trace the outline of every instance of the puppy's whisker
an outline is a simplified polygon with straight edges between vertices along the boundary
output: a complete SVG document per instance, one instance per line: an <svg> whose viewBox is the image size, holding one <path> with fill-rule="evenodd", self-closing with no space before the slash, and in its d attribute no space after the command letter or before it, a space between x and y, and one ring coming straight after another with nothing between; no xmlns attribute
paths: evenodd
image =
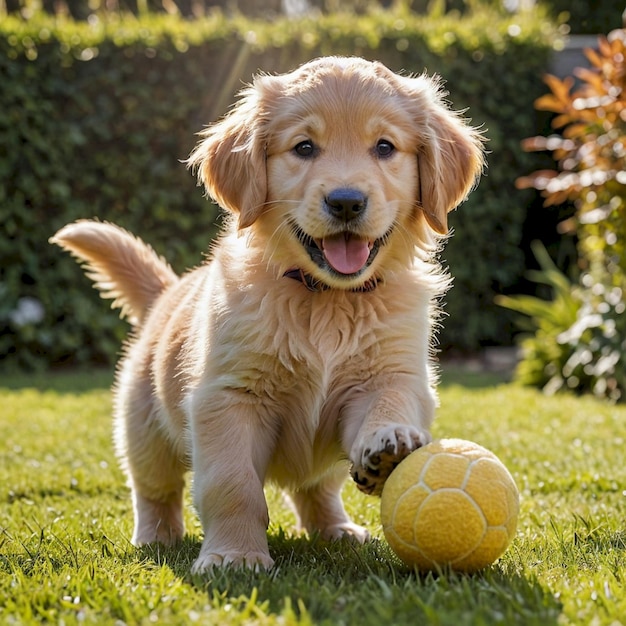
<svg viewBox="0 0 626 626"><path fill-rule="evenodd" d="M281 249L281 243L284 237L287 237L291 228L288 220L284 220L278 224L274 230L270 235L268 239L268 244L265 248L263 259L269 271L272 256L271 251L277 249Z"/></svg>
<svg viewBox="0 0 626 626"><path fill-rule="evenodd" d="M408 229L404 222L396 218L394 222L393 230L398 232L404 241L405 245L410 246L415 246L414 238Z"/></svg>
<svg viewBox="0 0 626 626"><path fill-rule="evenodd" d="M301 200L270 200L264 202L257 205L256 206L261 209L266 211L277 210L282 208L286 205L297 205L301 204Z"/></svg>
<svg viewBox="0 0 626 626"><path fill-rule="evenodd" d="M290 204L295 205L301 204L299 200L268 200L254 205L253 212L259 214L269 214L275 211L283 210L285 206Z"/></svg>
<svg viewBox="0 0 626 626"><path fill-rule="evenodd" d="M277 226L271 234L269 238L269 243L268 248L273 247L279 247L281 240L281 238L287 234L290 228L288 221L283 221Z"/></svg>
<svg viewBox="0 0 626 626"><path fill-rule="evenodd" d="M406 248L410 255L418 257L421 260L428 263L436 263L435 258L441 247L431 238L426 230L424 237L419 237L417 241L415 232L411 232L407 226L402 223L398 223L396 227L399 235L402 238Z"/></svg>

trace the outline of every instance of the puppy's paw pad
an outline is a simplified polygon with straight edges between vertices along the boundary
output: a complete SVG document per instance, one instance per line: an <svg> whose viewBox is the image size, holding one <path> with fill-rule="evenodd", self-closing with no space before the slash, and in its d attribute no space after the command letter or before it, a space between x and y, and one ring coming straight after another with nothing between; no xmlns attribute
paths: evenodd
<svg viewBox="0 0 626 626"><path fill-rule="evenodd" d="M362 444L353 457L353 464L351 474L359 489L367 494L380 495L387 477L400 462L413 451L429 442L431 438L427 432L411 426L401 425L391 425L378 430Z"/></svg>

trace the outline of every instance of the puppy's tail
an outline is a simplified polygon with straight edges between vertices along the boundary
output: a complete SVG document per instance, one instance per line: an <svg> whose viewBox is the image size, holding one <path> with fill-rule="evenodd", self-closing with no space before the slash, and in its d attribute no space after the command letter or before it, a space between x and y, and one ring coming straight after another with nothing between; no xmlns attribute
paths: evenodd
<svg viewBox="0 0 626 626"><path fill-rule="evenodd" d="M88 277L93 280L102 297L113 299L112 308L121 308L120 316L127 318L132 325L140 325L151 306L161 293L179 280L177 276L166 261L157 255L153 249L127 231L113 224L87 220L81 220L65 226L50 238L50 242L58 245L83 262Z"/></svg>

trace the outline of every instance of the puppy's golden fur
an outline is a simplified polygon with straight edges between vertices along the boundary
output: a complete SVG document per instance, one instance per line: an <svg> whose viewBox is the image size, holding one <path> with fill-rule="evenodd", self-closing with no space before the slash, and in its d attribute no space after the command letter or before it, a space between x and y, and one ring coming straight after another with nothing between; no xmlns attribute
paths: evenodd
<svg viewBox="0 0 626 626"><path fill-rule="evenodd" d="M84 261L95 284L136 327L117 374L115 405L117 449L129 478L135 510L134 544L174 542L183 536L182 498L185 471L194 470L194 498L205 535L194 571L229 563L258 567L272 566L266 536L268 513L262 486L274 480L290 494L302 528L332 539L349 533L363 542L369 534L346 517L339 491L350 467L354 479L365 492L379 494L387 475L406 454L427 442L436 402L430 359L430 341L437 300L448 284L434 259L440 235L447 233L447 213L465 198L484 166L480 134L445 105L439 84L430 77L400 77L381 65L356 58L317 59L284 76L258 76L228 115L206 131L189 161L208 191L232 216L207 263L179 278L148 246L115 225L84 220L64 227L52 240Z"/></svg>

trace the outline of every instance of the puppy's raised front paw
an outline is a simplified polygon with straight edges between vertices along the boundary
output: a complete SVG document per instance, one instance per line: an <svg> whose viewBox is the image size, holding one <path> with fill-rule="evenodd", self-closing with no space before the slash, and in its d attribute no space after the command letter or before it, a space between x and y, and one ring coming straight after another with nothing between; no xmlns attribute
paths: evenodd
<svg viewBox="0 0 626 626"><path fill-rule="evenodd" d="M429 433L412 426L394 424L379 429L355 447L352 456L353 464L351 470L351 474L359 489L365 493L373 495L380 495L387 477L402 460L416 449L428 443L431 439Z"/></svg>

